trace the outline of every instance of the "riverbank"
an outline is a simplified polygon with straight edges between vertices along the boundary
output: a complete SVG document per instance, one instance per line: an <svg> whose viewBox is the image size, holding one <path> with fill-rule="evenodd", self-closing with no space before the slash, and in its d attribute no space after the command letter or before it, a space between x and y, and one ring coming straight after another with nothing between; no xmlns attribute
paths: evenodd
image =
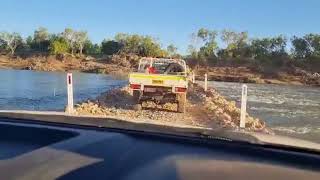
<svg viewBox="0 0 320 180"><path fill-rule="evenodd" d="M2 55L0 57L0 68L5 69L33 70L38 71L74 71L74 70L82 72L93 73L101 73L115 75L125 76L130 72L132 72L137 62L137 57L122 58L118 57L114 58L102 58L98 59L91 57L78 58L70 56L66 56L58 59L56 56L37 56L24 58L18 57L10 57ZM204 80L204 74L208 73L208 80L212 81L233 82L267 84L296 85L303 85L320 86L320 77L315 73L309 73L300 69L295 69L290 72L278 72L276 76L266 76L265 74L254 71L248 67L211 67L201 67L193 70L196 74L196 79L200 80Z"/></svg>
<svg viewBox="0 0 320 180"><path fill-rule="evenodd" d="M237 130L240 122L240 109L236 107L235 102L228 101L215 90L216 89L211 88L205 93L203 88L197 84L192 84L188 91L186 113L176 113L177 108L175 104L168 103L164 105L158 105L151 102L143 103L143 109L138 111L133 110L134 101L129 88L125 87L118 89L114 89L101 94L101 95L94 99L77 104L75 111L77 115L90 115L106 117L120 117L129 121L140 122L146 122L169 126L171 125L184 127L187 126L218 130L224 130L228 129ZM262 132L272 134L272 131L267 126L265 122L259 119L252 117L247 113L246 122L246 131Z"/></svg>
<svg viewBox="0 0 320 180"><path fill-rule="evenodd" d="M303 70L297 68L292 70L290 73L285 71L278 72L277 75L272 75L274 76L264 74L253 70L248 67L242 66L238 67L210 67L194 69L197 75L198 80L204 80L204 74L207 73L209 81L232 82L248 83L263 84L267 84L290 85L301 85L320 86L320 76L317 74L313 75L313 73L309 73Z"/></svg>
<svg viewBox="0 0 320 180"><path fill-rule="evenodd" d="M0 68L5 69L27 70L42 71L53 71L58 72L73 71L77 71L91 73L116 74L126 74L131 71L131 67L120 66L118 65L120 64L110 63L106 60L98 60L94 58L79 58L68 56L66 56L60 59L55 56L37 56L25 58L17 57L0 56Z"/></svg>

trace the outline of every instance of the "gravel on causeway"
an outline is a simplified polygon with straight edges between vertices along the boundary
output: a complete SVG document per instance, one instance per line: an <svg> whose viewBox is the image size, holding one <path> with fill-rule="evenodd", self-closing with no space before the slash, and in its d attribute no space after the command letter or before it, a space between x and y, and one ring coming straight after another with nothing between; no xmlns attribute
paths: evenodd
<svg viewBox="0 0 320 180"><path fill-rule="evenodd" d="M155 104L154 102L144 102L142 105L142 110L137 111L133 109L134 102L129 86L113 89L103 93L94 99L76 104L75 113L79 115L90 115L106 117L116 117L126 121L143 122L172 126L205 128L210 129L238 129L240 121L240 109L236 105L234 101L228 101L213 88L209 88L207 92L198 84L190 84L187 94L187 98L186 113L177 113L177 105L174 103L169 103L162 105ZM248 113L246 116L246 130L249 131L262 132L272 134L272 131L267 126L265 122L257 118L251 117Z"/></svg>

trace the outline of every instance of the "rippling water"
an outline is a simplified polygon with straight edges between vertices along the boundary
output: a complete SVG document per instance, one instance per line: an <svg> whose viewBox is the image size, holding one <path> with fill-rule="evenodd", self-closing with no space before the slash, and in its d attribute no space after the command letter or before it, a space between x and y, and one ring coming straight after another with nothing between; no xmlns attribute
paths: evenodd
<svg viewBox="0 0 320 180"><path fill-rule="evenodd" d="M63 110L67 102L66 91L66 73L56 72L40 72L16 70L0 70L0 109L45 110ZM101 93L111 88L122 86L126 81L114 79L110 76L99 74L78 73L74 71L73 75L74 89L74 101L76 102L90 98L94 98Z"/></svg>
<svg viewBox="0 0 320 180"><path fill-rule="evenodd" d="M247 84L248 88L248 112L252 115L266 121L273 130L278 133L310 140L320 142L320 88L300 86L279 85L261 84ZM237 83L215 82L210 82L209 86L215 87L220 93L226 97L239 103L241 94L241 85L243 84Z"/></svg>

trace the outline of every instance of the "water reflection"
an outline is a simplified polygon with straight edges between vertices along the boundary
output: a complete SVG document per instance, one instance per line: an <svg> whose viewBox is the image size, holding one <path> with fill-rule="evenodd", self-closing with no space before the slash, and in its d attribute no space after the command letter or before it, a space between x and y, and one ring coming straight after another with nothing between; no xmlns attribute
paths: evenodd
<svg viewBox="0 0 320 180"><path fill-rule="evenodd" d="M38 72L32 71L10 70L0 70L0 109L12 109L35 110L63 110L66 103L66 73L54 72ZM73 74L74 84L74 94L75 102L95 97L102 92L112 88L124 85L127 82L123 80L116 80L110 76L99 74L78 73L74 72Z"/></svg>

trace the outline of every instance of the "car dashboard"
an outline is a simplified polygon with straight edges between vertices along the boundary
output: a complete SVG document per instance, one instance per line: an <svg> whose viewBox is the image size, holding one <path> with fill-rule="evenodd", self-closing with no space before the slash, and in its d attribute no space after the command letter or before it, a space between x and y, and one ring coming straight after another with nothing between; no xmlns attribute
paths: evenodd
<svg viewBox="0 0 320 180"><path fill-rule="evenodd" d="M177 136L158 133L151 133L108 128L100 128L71 125L61 125L46 123L32 123L16 119L0 118L0 179L31 179L57 179L61 180L78 179L121 179L125 180L160 179L174 180L179 179L252 179L320 179L320 154L315 153L272 147L220 139L211 139L183 136Z"/></svg>

